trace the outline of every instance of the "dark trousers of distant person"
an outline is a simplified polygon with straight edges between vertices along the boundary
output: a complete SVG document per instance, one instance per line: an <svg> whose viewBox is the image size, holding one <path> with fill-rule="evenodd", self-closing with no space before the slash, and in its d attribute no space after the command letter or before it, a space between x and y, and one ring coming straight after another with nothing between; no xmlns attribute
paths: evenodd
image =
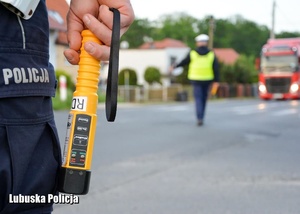
<svg viewBox="0 0 300 214"><path fill-rule="evenodd" d="M196 109L196 114L198 122L198 125L202 125L204 120L206 104L210 87L212 83L212 81L196 81L192 80L191 83L193 87L193 93L195 101Z"/></svg>

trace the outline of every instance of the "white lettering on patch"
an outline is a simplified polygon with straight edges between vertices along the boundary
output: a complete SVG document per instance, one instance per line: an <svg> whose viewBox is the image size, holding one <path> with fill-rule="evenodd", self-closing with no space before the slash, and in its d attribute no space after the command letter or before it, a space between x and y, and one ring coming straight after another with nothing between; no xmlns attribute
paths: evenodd
<svg viewBox="0 0 300 214"><path fill-rule="evenodd" d="M14 84L18 84L37 83L49 83L49 74L47 69L42 69L44 68L39 69L33 68L19 68L17 67L12 69L6 68L2 69L3 77L5 86L6 85L8 85L12 83Z"/></svg>

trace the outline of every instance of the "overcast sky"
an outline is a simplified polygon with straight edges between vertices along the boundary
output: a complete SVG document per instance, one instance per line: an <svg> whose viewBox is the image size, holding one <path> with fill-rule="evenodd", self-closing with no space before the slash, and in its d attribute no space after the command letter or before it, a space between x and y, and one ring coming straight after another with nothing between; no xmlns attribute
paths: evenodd
<svg viewBox="0 0 300 214"><path fill-rule="evenodd" d="M160 16L177 12L184 12L198 19L201 19L208 15L212 15L217 19L226 19L238 14L246 19L254 22L260 25L265 25L270 28L272 23L272 8L274 0L206 0L208 1L200 0L131 0L137 18L147 18L150 20L157 20ZM300 32L300 0L276 0L275 15L275 32L277 33L281 31L295 31Z"/></svg>

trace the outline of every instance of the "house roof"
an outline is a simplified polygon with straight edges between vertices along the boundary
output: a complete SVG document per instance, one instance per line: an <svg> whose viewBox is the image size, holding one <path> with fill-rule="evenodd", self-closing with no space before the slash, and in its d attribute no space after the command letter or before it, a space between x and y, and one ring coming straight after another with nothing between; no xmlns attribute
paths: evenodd
<svg viewBox="0 0 300 214"><path fill-rule="evenodd" d="M67 40L66 31L67 30L66 19L67 13L69 9L69 6L66 0L47 0L46 3L48 11L48 13L49 25L50 29L57 30L59 31L57 42L61 44L68 44Z"/></svg>
<svg viewBox="0 0 300 214"><path fill-rule="evenodd" d="M224 63L225 64L232 64L238 59L239 55L234 49L230 48L215 48L213 49L219 61Z"/></svg>
<svg viewBox="0 0 300 214"><path fill-rule="evenodd" d="M165 38L165 39L159 41L147 42L143 44L138 48L141 49L155 49L174 48L184 48L188 47L186 44L178 40L173 39L169 38ZM230 48L215 48L213 49L219 61L224 63L227 64L232 64L236 61L239 56L239 55L234 49Z"/></svg>
<svg viewBox="0 0 300 214"><path fill-rule="evenodd" d="M147 42L140 46L139 49L158 49L171 48L169 47L176 48L184 48L188 46L186 45L182 42L181 41L169 38L166 38L160 41Z"/></svg>

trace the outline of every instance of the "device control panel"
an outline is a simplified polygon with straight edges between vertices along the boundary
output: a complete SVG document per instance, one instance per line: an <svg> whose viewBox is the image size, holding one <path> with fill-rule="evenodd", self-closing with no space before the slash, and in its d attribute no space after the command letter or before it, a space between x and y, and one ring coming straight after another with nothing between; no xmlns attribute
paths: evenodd
<svg viewBox="0 0 300 214"><path fill-rule="evenodd" d="M70 157L70 161L69 166L85 167L86 158L87 150L89 139L90 128L91 122L91 116L84 114L77 114L76 117L74 126L74 135L73 135L71 151Z"/></svg>

